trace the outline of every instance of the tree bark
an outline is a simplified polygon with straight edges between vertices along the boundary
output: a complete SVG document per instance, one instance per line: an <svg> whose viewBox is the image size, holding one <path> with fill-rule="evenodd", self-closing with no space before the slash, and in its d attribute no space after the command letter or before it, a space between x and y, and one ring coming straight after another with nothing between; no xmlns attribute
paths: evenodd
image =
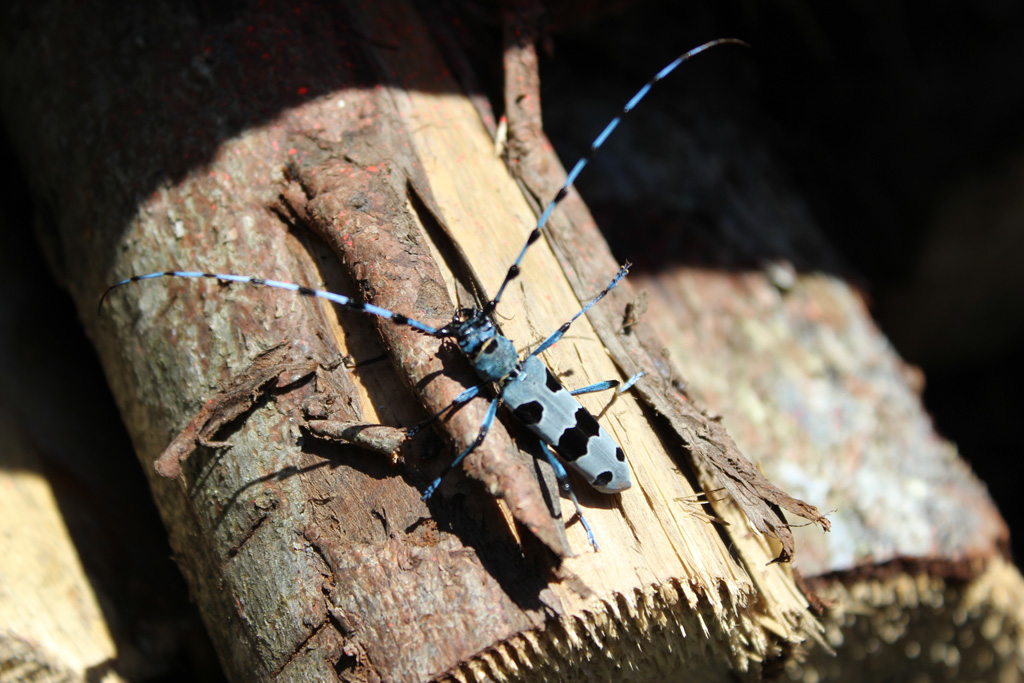
<svg viewBox="0 0 1024 683"><path fill-rule="evenodd" d="M761 352L761 358L826 356L834 330L856 331L850 355L885 365L886 384L902 378L898 362L864 320L857 293L837 282L808 275L781 289L768 272L719 276L690 272L647 280L653 306L631 337L622 330L623 315L638 293L624 284L545 357L571 387L648 370L635 398L584 397L628 452L636 488L616 498L576 488L602 549L591 553L579 523L561 526L550 502L571 522L572 508L560 502L504 427L498 424L466 467L470 478L453 477L428 506L419 494L456 449L473 440L484 406L475 400L445 425L446 450L426 436L402 445L398 467L386 455L320 441L314 423L410 425L446 402L473 380L468 365L451 350L406 328L273 290L179 280L148 282L113 292L98 317L93 314L104 287L127 274L176 269L249 274L329 288L437 325L451 319L453 294L493 293L536 217L494 152L477 112L452 81L417 13L401 1L371 7L261 4L227 16L196 16L167 8L124 15L117 4L80 18L51 5L36 9L15 53L40 57L20 75L7 63L6 116L53 223L42 237L99 353L168 528L174 550L231 679L404 680L499 678L586 680L616 676L626 666L636 678L695 675L704 679L754 678L820 639L820 627L788 566L768 563L786 549L750 528L742 507L722 498L713 507L730 526L716 527L694 502L698 489L680 471L696 467L705 490L723 475L701 453L730 438L671 387L679 372L655 352L650 330L658 328L674 359L693 359L697 348L725 350L729 391L687 366L686 390L738 425L743 450L764 454L768 443L746 433L749 406L725 404L745 379L779 378L751 364L748 322L788 315L784 330L815 323L806 349ZM614 275L616 264L575 195L526 259L499 312L503 331L524 349L558 327ZM799 466L813 491L829 491L827 464L812 444ZM985 508L973 534L980 558L1006 532ZM858 564L841 543L841 557L816 555L805 566L822 575ZM185 444L169 459L182 473L171 482L150 468L170 444ZM518 176L544 202L559 182ZM908 415L923 417L905 383L894 389ZM699 338L689 330L725 331L723 320L736 324L735 336ZM778 438L797 451L805 436L790 431ZM182 461L193 444L226 441ZM954 539L939 551L953 557L965 541ZM677 305L696 291L700 305ZM814 321L820 306L836 317ZM916 553L898 550L873 562ZM386 350L393 363L374 362Z"/></svg>

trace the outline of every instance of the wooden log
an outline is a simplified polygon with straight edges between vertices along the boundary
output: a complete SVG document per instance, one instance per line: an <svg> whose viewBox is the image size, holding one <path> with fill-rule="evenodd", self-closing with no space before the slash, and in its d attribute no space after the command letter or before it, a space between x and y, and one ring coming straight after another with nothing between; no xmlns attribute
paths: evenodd
<svg viewBox="0 0 1024 683"><path fill-rule="evenodd" d="M442 349L426 350L398 329L266 290L170 280L116 293L98 322L92 315L99 292L117 276L175 267L242 272L320 284L425 317L450 315L450 294L474 280L491 293L534 220L479 125L478 115L448 81L415 14L398 2L369 10L352 9L340 20L326 8L259 7L212 28L187 15L145 16L135 32L159 48L124 46L98 78L140 73L112 107L103 98L83 96L74 78L52 94L85 107L70 118L29 96L17 123L44 159L54 158L65 139L82 140L81 155L63 166L34 166L38 187L72 187L57 213L56 260L62 263L146 469L191 424L200 438L228 440L230 447L196 452L177 481L151 480L181 565L232 678L390 679L472 678L585 679L614 676L628 666L635 678L694 675L710 678L759 677L767 660L785 660L818 632L787 566L765 566L780 550L748 527L740 510L721 500L715 510L732 522L722 533L691 503L696 489L677 470L689 467L675 437L660 439L646 412L628 395L612 404L603 417L630 454L637 488L617 500L580 492L603 551L589 554L578 523L565 532L544 513L542 489L522 474L531 463L499 432L469 470L512 503L499 502L470 480L453 481L429 507L417 495L439 466L420 442L401 452L408 466L396 470L386 457L320 443L302 430L309 417L409 425L424 415L402 383L411 383L427 406L444 401L454 388L440 375L468 378L467 368ZM614 263L575 269L554 256L568 250L555 234L550 249L540 244L524 265L524 277L502 306L504 330L521 345L535 342L566 319L614 273ZM599 320L595 331L583 321L547 360L574 385L619 375L602 343L619 328ZM100 42L65 15L55 41L82 63L97 64ZM341 270L307 226L349 248L347 270ZM452 440L471 438L480 413L470 406L448 432ZM212 397L211 414L232 415L215 434L193 421ZM379 334L402 370L398 375L385 363L366 363L380 354ZM577 233L570 252L597 247L596 237ZM356 359L356 372L337 361L346 353ZM625 312L611 301L609 318ZM150 107L166 91L163 109ZM587 402L598 413L607 401Z"/></svg>
<svg viewBox="0 0 1024 683"><path fill-rule="evenodd" d="M5 680L39 682L70 680L86 681L89 672L95 672L111 683L126 680L108 668L116 656L117 648L63 519L52 488L44 475L43 461L25 432L7 411L0 415L0 438L5 443L0 458L0 537L4 539L5 551L0 558L0 676Z"/></svg>
<svg viewBox="0 0 1024 683"><path fill-rule="evenodd" d="M609 142L608 156L616 160L582 178L583 191L623 233L608 232L611 242L646 257L630 281L647 292L647 325L659 331L676 372L698 402L721 419L743 452L789 493L824 505L833 523L833 534L794 528L799 548L794 564L818 598L830 648L812 647L802 664L792 659L783 665L793 680L863 680L870 677L1020 680L1022 650L1021 574L1007 558L1008 529L984 487L949 442L939 436L920 400L924 377L900 358L872 321L861 281L824 238L805 199L787 177L780 144L757 119L759 99L737 85L752 75L742 67L714 67L728 60L709 56L708 72L692 68L686 87L671 90L631 115L630 127ZM606 94L595 94L599 83L626 96L647 68L623 59L623 76L580 69L552 74L562 118L545 117L545 125L567 148L586 149L590 129L599 128L609 114ZM637 55L675 34L674 25L653 14L645 20L633 12L587 31L588 41L573 42L577 64L600 60L614 38L617 53ZM761 64L777 56L783 45L764 45L763 34L750 56L760 67L763 91L792 76L769 77Z"/></svg>

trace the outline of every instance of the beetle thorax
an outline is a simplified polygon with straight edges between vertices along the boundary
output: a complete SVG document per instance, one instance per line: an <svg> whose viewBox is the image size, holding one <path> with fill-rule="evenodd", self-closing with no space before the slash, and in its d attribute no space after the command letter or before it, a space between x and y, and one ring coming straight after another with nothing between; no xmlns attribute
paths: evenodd
<svg viewBox="0 0 1024 683"><path fill-rule="evenodd" d="M500 382L516 369L518 362L518 354L512 342L499 333L490 319L475 308L458 311L449 327L460 348L471 361L476 372L483 381Z"/></svg>

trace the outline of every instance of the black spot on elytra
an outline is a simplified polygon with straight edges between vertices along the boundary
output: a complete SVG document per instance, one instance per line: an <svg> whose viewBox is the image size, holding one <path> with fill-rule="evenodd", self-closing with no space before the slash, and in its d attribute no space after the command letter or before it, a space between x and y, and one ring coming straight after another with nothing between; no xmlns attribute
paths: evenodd
<svg viewBox="0 0 1024 683"><path fill-rule="evenodd" d="M563 388L558 379L554 376L550 370L546 368L546 386L552 393L556 393L562 390Z"/></svg>
<svg viewBox="0 0 1024 683"><path fill-rule="evenodd" d="M483 354L491 354L497 351L499 345L496 339L492 338L483 349Z"/></svg>
<svg viewBox="0 0 1024 683"><path fill-rule="evenodd" d="M606 487L610 483L614 476L611 471L605 471L596 477L592 483L593 486L598 487Z"/></svg>
<svg viewBox="0 0 1024 683"><path fill-rule="evenodd" d="M574 461L586 454L589 440L599 434L600 428L596 420L582 405L575 413L576 425L563 431L556 447L559 453L568 461Z"/></svg>
<svg viewBox="0 0 1024 683"><path fill-rule="evenodd" d="M535 425L539 423L543 418L544 410L543 406L538 401L532 401L518 406L513 410L513 414L523 423L528 426Z"/></svg>
<svg viewBox="0 0 1024 683"><path fill-rule="evenodd" d="M617 447L615 456L618 461L624 462L626 458L624 453L621 447Z"/></svg>

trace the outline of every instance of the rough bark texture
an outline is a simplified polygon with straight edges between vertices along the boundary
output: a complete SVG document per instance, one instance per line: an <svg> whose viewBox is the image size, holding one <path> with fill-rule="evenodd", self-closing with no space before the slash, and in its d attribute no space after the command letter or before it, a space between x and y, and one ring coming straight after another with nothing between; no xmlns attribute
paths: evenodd
<svg viewBox="0 0 1024 683"><path fill-rule="evenodd" d="M412 425L429 409L442 406L470 379L469 367L447 348L402 328L275 291L170 279L116 291L96 318L98 295L117 277L173 267L250 274L327 286L434 323L451 318L451 294L475 284L492 293L535 218L491 149L476 112L450 80L416 12L398 1L369 7L265 4L198 17L170 5L125 15L117 5L84 9L43 5L24 11L5 64L4 113L50 223L42 227L53 265L71 291L101 359L171 535L176 554L231 679L424 680L441 677L586 680L699 676L701 680L758 678L769 662L793 668L794 649L814 641L819 630L787 566L765 566L782 550L751 530L742 511L723 497L714 508L731 526L714 527L696 505L681 444L721 443L705 433L722 427L695 410L688 420L664 406L677 372L664 357L637 361L620 323L636 293L624 286L590 323L581 320L547 360L573 386L610 378L638 364L652 374L639 391L662 424L629 396L587 399L629 453L636 489L614 499L578 490L603 551L590 554L578 524L560 527L530 459L499 426L467 466L475 481L456 477L428 507L418 494L449 455L428 437L403 445L398 469L385 455L313 439L325 418L344 424ZM975 483L960 470L953 450L933 438L895 357L868 323L855 293L834 279L801 275L783 288L768 270L741 275L683 272L648 280L652 307L636 329L660 328L674 359L684 359L688 394L702 397L736 433L741 449L768 457L765 444L747 433L779 409L781 424L800 423L780 443L808 455L783 471L811 502L834 505L833 457L853 467L858 436L818 421L837 401L875 407L890 394L899 409L874 412L894 420L877 458L908 449L936 479L913 479L962 503L935 508L945 516L923 525L937 540L883 542L857 553L878 525L857 526L863 491L847 493L844 542L829 546L802 538L798 557L812 547L804 572L824 575L905 556L940 558L946 567L969 561L966 573L936 587L921 583L921 596L951 591L949 601L998 573L997 586L963 609L972 624L998 614L999 629L979 627L985 652L1010 672L1022 621L1005 593L1019 590L1019 574L990 558L1006 532ZM617 266L574 197L550 230L551 248L538 243L500 310L505 332L523 347L543 338L611 277ZM750 361L777 357L815 360L805 374L828 368L825 407L774 400L787 379ZM184 429L187 441L224 440L229 446L195 451L174 481L159 478L150 466ZM445 434L455 448L473 438L483 408L470 404L449 422ZM849 392L858 362L878 369L881 385L854 401ZM850 588L850 605L892 605L912 616L919 607L896 585L893 599L867 599ZM767 349L760 319L797 334L777 333L782 351ZM906 498L908 479L868 474L893 485L885 500ZM807 441L825 430L843 443L834 455ZM841 606L830 643L855 642L853 630L843 631ZM963 534L950 518L965 508L979 517ZM520 173L529 189L545 199L555 187ZM706 366L693 361L698 348L720 351ZM843 598L838 578L819 587ZM878 622L864 628L866 642L884 629ZM380 361L381 341L400 371ZM715 384L713 367L730 383L729 392ZM935 577L926 566L902 572ZM344 255L342 269L325 244Z"/></svg>

